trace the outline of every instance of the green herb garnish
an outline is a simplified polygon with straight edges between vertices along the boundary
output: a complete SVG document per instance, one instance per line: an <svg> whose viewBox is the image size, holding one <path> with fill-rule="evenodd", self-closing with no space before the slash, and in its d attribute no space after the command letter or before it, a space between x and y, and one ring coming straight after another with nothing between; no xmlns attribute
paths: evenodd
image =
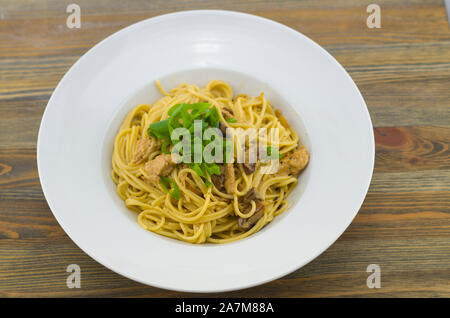
<svg viewBox="0 0 450 318"><path fill-rule="evenodd" d="M270 156L272 155L272 151L276 157L277 152L280 160L282 157L281 152L280 154L278 148L272 147L273 146L268 146L267 149L267 155Z"/></svg>
<svg viewBox="0 0 450 318"><path fill-rule="evenodd" d="M238 120L232 117L225 120L230 123L236 123L237 121Z"/></svg>
<svg viewBox="0 0 450 318"><path fill-rule="evenodd" d="M213 163L209 163L203 162L201 163L191 163L190 165L191 169L195 171L199 176L203 178L204 181L206 186L209 186L213 184L207 179L207 174L211 176L212 175L220 175L221 171L220 172L220 168L217 164Z"/></svg>
<svg viewBox="0 0 450 318"><path fill-rule="evenodd" d="M168 114L169 118L155 123L152 123L147 130L147 134L163 141L161 149L162 153L168 153L167 147L171 144L174 146L182 140L175 140L171 139L172 132L178 128L187 128L191 135L191 144L192 160L195 152L194 145L201 148L202 159L200 163L191 163L191 167L198 175L204 179L206 185L210 186L207 175L220 174L220 169L218 165L214 163L205 163L203 156L203 149L209 144L216 141L216 137L212 140L199 140L197 136L194 136L194 121L200 121L201 125L202 135L207 128L219 128L220 116L216 108L209 103L198 103L190 104L182 103L174 106L169 109Z"/></svg>
<svg viewBox="0 0 450 318"><path fill-rule="evenodd" d="M205 178L206 178L206 173L205 175L203 168L202 170L201 164L197 163L191 163L190 165L191 169L195 171L200 177Z"/></svg>
<svg viewBox="0 0 450 318"><path fill-rule="evenodd" d="M207 187L212 186L212 183L208 180L207 179L203 182L205 182L205 184Z"/></svg>
<svg viewBox="0 0 450 318"><path fill-rule="evenodd" d="M170 144L170 141L169 140L165 140L162 144L161 149L162 152L166 154L170 154L170 152L171 151L167 150L167 148Z"/></svg>
<svg viewBox="0 0 450 318"><path fill-rule="evenodd" d="M169 119L165 120L150 124L149 129L148 127L147 134L152 135L158 139L165 139L169 140L170 139L169 126Z"/></svg>
<svg viewBox="0 0 450 318"><path fill-rule="evenodd" d="M160 177L162 188L163 186L164 190L168 192L171 196L177 200L180 198L180 194L178 185L175 182L175 181L170 178L164 177ZM171 186L171 189L168 188Z"/></svg>

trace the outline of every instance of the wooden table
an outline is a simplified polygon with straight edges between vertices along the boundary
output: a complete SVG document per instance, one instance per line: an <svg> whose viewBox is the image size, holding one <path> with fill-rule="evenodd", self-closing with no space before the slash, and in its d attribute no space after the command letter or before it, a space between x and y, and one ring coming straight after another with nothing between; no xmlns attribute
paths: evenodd
<svg viewBox="0 0 450 318"><path fill-rule="evenodd" d="M323 0L298 1L290 0L213 1L209 0L102 1L74 0L81 8L82 25L80 29L69 29L66 25L68 1L32 1L0 0L0 296L196 296L145 286L118 275L97 263L78 248L58 225L47 204L40 187L36 165L36 140L41 117L51 93L63 75L77 59L100 40L124 27L141 20L165 13L187 9L225 9L252 13L278 21L300 31L327 49L348 71L360 89L368 105L375 129L376 147L375 171L369 192L359 213L351 225L335 244L311 263L286 277L258 287L214 296L257 297L304 297L339 296L366 297L395 296L450 296L450 32L443 0L376 0L381 8L381 29L369 29L366 25L366 8L372 1L355 0L347 1ZM66 287L67 266L74 263L81 266L81 289L70 289ZM381 268L381 289L369 289L366 285L368 264L378 264Z"/></svg>

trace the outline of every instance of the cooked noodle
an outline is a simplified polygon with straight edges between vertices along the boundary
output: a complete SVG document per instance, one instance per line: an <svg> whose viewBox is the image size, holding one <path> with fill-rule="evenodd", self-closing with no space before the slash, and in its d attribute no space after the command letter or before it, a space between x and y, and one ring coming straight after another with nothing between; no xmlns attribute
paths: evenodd
<svg viewBox="0 0 450 318"><path fill-rule="evenodd" d="M129 113L123 122L115 139L112 161L112 178L117 186L117 192L128 208L138 212L138 222L143 228L168 237L192 243L225 243L241 239L258 231L289 207L286 198L298 180L295 175L283 175L263 174L263 164L257 162L254 173L248 174L244 172L242 164L236 164L236 178L232 195L214 185L207 186L204 181L188 164L178 164L168 175L178 186L180 195L178 200L174 199L159 182L151 183L147 181L143 162L133 162L133 153L139 139L148 138L147 129L151 123L159 122L167 118L169 109L175 105L182 103L188 104L206 102L216 107L220 115L220 121L233 128L279 128L279 154L284 155L290 153L299 146L299 136L285 121L284 117L277 116L269 101L262 95L250 98L245 95L234 96L231 87L223 81L213 80L201 89L195 85L182 84L167 93L157 81L157 87L164 96L151 105L144 104L136 107ZM253 187L263 199L264 215L249 229L242 229L238 223L238 217L248 218L255 213L256 205L254 201L250 202L251 210L244 214L240 209L240 199L249 192ZM222 112L225 107L233 111L236 122L227 122L224 118ZM159 148L148 155L149 161L162 153Z"/></svg>

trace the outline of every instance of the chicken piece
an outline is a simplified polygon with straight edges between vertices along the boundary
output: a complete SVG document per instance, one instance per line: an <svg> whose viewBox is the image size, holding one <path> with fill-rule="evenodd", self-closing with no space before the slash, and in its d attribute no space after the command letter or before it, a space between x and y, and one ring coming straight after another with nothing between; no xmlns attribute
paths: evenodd
<svg viewBox="0 0 450 318"><path fill-rule="evenodd" d="M233 194L235 186L235 172L234 167L232 163L228 163L226 164L225 175L225 188L227 193L229 194Z"/></svg>
<svg viewBox="0 0 450 318"><path fill-rule="evenodd" d="M160 176L165 176L169 175L171 171L172 171L176 164L172 159L171 155L167 154L161 154L154 158L154 159L147 162L144 167L144 171L147 178L146 178L149 183L158 183L160 180Z"/></svg>
<svg viewBox="0 0 450 318"><path fill-rule="evenodd" d="M144 137L144 138L138 140L134 149L133 155L132 162L137 164L141 163L148 158L151 153L156 150L159 145L159 144L156 140L152 138L148 138Z"/></svg>
<svg viewBox="0 0 450 318"><path fill-rule="evenodd" d="M281 160L279 169L276 175L296 175L302 171L308 164L310 155L306 148L302 146L291 154L285 158Z"/></svg>

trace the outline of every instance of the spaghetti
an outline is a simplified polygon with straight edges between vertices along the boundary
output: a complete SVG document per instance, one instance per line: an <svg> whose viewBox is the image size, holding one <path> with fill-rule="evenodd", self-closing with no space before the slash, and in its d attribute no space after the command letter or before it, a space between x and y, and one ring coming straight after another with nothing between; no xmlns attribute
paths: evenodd
<svg viewBox="0 0 450 318"><path fill-rule="evenodd" d="M157 80L156 84L163 97L151 105L144 104L136 107L129 113L121 125L115 140L112 158L112 179L117 186L117 193L127 206L138 213L137 222L145 229L172 238L192 243L226 243L244 238L258 231L288 208L287 197L297 182L297 174L305 167L310 157L304 146L299 148L299 137L279 111L275 111L263 94L251 98L246 95L233 96L232 88L226 82L215 80L200 88L195 85L182 84L167 93ZM281 158L280 172L275 174L264 174L264 163L258 162L248 170L245 164L239 163L220 165L220 174L201 176L198 170L187 164L176 164L165 176L161 176L161 182L149 182L148 166L156 165L157 160L162 162L165 155L161 143L154 137L148 135L150 125L169 119L170 108L183 104L208 103L216 108L220 118L220 124L232 128L278 128L279 132L278 150ZM228 172L232 170L233 182L227 183ZM225 178L225 189L220 183ZM136 156L139 146L142 151Z"/></svg>

